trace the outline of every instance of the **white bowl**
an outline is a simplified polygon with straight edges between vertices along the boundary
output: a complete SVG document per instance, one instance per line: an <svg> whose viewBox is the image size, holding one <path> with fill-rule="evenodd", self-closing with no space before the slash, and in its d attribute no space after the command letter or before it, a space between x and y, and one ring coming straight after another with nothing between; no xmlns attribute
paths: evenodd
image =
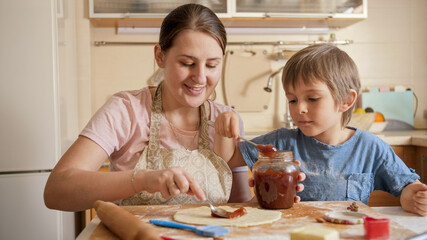
<svg viewBox="0 0 427 240"><path fill-rule="evenodd" d="M372 123L372 124L369 129L370 132L375 133L379 133L383 131L387 125L387 121L383 122L376 122Z"/></svg>

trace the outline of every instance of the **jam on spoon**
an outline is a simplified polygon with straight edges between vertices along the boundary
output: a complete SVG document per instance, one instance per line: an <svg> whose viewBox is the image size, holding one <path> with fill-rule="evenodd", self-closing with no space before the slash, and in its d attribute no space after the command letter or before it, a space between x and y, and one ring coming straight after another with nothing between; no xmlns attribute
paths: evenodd
<svg viewBox="0 0 427 240"><path fill-rule="evenodd" d="M261 144L257 144L257 148L261 154L265 156L270 158L274 158L276 156L276 152L278 151L276 147L271 144L265 145Z"/></svg>
<svg viewBox="0 0 427 240"><path fill-rule="evenodd" d="M214 217L224 218L231 219L238 218L246 214L247 214L247 210L243 207L241 207L234 211L235 212L226 211L226 214L222 214L221 216L216 214L212 211L211 212L211 216Z"/></svg>

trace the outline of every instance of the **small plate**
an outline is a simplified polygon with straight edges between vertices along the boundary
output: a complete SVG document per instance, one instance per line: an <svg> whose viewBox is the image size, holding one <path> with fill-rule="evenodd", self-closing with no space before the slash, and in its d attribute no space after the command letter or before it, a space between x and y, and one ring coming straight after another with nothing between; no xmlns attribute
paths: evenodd
<svg viewBox="0 0 427 240"><path fill-rule="evenodd" d="M363 223L363 217L368 215L362 213L350 212L328 212L327 214L326 212L324 217L326 221L339 224L359 224Z"/></svg>

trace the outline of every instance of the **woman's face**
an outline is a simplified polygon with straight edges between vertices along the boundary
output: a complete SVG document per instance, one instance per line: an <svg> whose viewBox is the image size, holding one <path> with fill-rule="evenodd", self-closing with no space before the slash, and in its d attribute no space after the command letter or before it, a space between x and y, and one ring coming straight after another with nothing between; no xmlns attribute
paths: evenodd
<svg viewBox="0 0 427 240"><path fill-rule="evenodd" d="M159 67L164 68L164 81L163 85L164 97L164 103L171 107L198 107L206 101L213 92L220 78L222 70L223 57L222 50L219 44L213 37L206 33L189 30L184 30L175 39L171 48L166 53L162 52L158 46L155 48L156 58Z"/></svg>

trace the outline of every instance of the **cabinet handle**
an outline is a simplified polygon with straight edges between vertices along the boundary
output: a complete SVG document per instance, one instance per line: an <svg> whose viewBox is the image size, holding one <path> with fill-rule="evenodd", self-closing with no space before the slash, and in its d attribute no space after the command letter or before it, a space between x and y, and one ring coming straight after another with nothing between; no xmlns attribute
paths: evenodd
<svg viewBox="0 0 427 240"><path fill-rule="evenodd" d="M427 158L425 155L421 155L420 162L421 160L421 182L425 183L425 173L424 169L425 171L424 163Z"/></svg>

